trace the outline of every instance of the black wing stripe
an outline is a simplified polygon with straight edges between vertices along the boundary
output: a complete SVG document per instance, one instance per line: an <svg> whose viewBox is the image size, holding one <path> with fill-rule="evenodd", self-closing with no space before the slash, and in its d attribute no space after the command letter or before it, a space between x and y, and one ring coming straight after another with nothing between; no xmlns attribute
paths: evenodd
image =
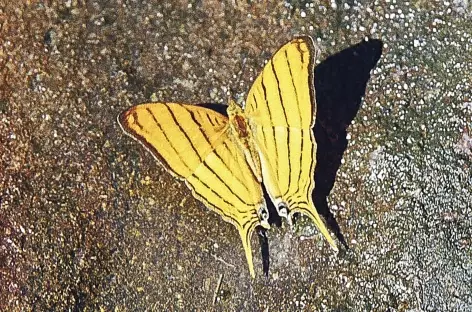
<svg viewBox="0 0 472 312"><path fill-rule="evenodd" d="M236 197L243 203L247 205L251 205L243 199L240 195L235 193L227 183L227 182L223 180L219 174L215 170L215 169L210 166L206 160L202 159L202 155L199 154L192 141L185 130L179 125L173 113L167 105L165 106L169 111L175 124L176 124L180 131L183 132L187 140L196 154L197 154L199 158L201 163L224 185L225 185L228 191ZM184 107L187 112L189 113L191 117L197 125L201 125L195 119L195 118L192 114L193 112ZM209 139L201 129L200 132L210 146L211 146Z"/></svg>
<svg viewBox="0 0 472 312"><path fill-rule="evenodd" d="M192 177L199 181L205 188L219 198L226 204L236 209L236 207L231 203L226 200L222 197L207 184L201 180L200 179L199 177L192 173ZM232 216L228 214L217 206L213 204L209 203L214 210L215 210L222 215L226 216L232 220L233 222L237 222L236 221ZM207 200L205 198L201 193L197 191L196 186L192 187L193 191L201 198L203 199L206 204Z"/></svg>
<svg viewBox="0 0 472 312"><path fill-rule="evenodd" d="M155 116L149 108L146 108L146 111L149 113L156 125L163 134L165 138L165 139L169 144L169 146L171 146L175 153L179 158L179 159L183 165L185 165L190 171L190 167L188 165L181 156L180 154L174 146L164 130L158 121ZM137 115L136 113L134 116L135 122L137 125L137 119L138 121ZM143 127L141 126L140 126L141 128Z"/></svg>
<svg viewBox="0 0 472 312"><path fill-rule="evenodd" d="M201 163L203 160L200 154L196 148L194 144L190 138L187 133L180 125L176 118L174 113L173 112L168 106L169 105L165 105L171 116L174 123L182 133L183 133L191 147L195 153L198 157ZM154 114L153 117L155 120Z"/></svg>
<svg viewBox="0 0 472 312"><path fill-rule="evenodd" d="M296 104L298 112L299 119L300 121L300 125L302 125L302 118L301 114L299 98L297 89L295 83L292 71L291 66L288 55L287 51L285 51L285 57L287 61L287 65L289 70L290 75L290 79L292 82L293 89L296 96Z"/></svg>
<svg viewBox="0 0 472 312"><path fill-rule="evenodd" d="M275 68L274 62L270 61L272 71L277 83L278 93L281 109L283 111L286 122L287 128L289 125L289 123L286 110L285 109L286 102L285 104L282 97L282 92L280 88L280 83L277 72Z"/></svg>

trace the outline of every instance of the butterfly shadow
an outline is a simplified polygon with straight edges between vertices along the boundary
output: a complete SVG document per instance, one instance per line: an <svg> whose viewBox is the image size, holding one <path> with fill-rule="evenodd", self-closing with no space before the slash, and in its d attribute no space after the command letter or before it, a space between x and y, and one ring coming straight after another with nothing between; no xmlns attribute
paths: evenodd
<svg viewBox="0 0 472 312"><path fill-rule="evenodd" d="M314 132L317 144L317 163L315 169L315 188L313 194L313 199L318 213L324 217L328 226L347 250L349 247L334 216L329 209L327 199L333 187L338 169L347 146L347 129L356 115L360 107L362 98L365 94L366 86L370 76L370 72L376 65L382 53L382 40L371 39L367 41L363 41L327 58L314 68L314 75L317 107L317 111Z"/></svg>
<svg viewBox="0 0 472 312"><path fill-rule="evenodd" d="M318 213L324 218L328 226L345 248L350 249L336 219L329 209L327 199L334 185L336 174L340 166L342 157L347 146L347 129L356 115L360 107L362 98L365 93L367 83L370 77L370 72L376 65L382 53L382 40L371 39L367 41L363 41L327 58L314 68L314 74L317 109L315 125L313 129L317 144L317 161L315 169L315 188L312 196ZM258 227L257 231L261 250L264 274L268 277L269 265L269 244L265 229ZM264 195L269 211L269 223L280 228L282 221L263 186ZM201 105L227 116L225 105L206 103Z"/></svg>

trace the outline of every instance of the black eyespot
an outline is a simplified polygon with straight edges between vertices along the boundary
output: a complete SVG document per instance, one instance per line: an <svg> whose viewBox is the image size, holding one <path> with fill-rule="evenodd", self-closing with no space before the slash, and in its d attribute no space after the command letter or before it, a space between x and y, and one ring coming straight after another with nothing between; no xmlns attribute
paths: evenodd
<svg viewBox="0 0 472 312"><path fill-rule="evenodd" d="M268 211L266 209L262 208L260 208L259 211L260 218L263 220L267 220L269 216L268 213Z"/></svg>
<svg viewBox="0 0 472 312"><path fill-rule="evenodd" d="M279 210L282 209L288 209L288 205L287 207L286 203L282 202L278 205Z"/></svg>
<svg viewBox="0 0 472 312"><path fill-rule="evenodd" d="M287 217L289 212L288 207L286 203L282 202L283 203L278 204L277 209L278 207L278 212L279 216Z"/></svg>

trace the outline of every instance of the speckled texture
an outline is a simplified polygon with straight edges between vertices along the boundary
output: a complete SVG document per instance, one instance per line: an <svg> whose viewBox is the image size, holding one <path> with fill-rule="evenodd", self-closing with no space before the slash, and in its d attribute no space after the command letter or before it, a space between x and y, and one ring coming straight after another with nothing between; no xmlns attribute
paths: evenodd
<svg viewBox="0 0 472 312"><path fill-rule="evenodd" d="M472 134L472 16L469 1L377 1L367 5L352 1L297 1L275 4L248 4L244 1L169 1L59 1L0 1L0 311L142 311L183 310L252 311L472 311ZM319 235L304 241L284 226L269 231L270 271L267 280L263 275L257 237L252 237L257 279L251 280L236 230L191 197L183 182L176 181L154 162L150 154L123 134L116 122L117 114L132 105L152 99L197 103L225 103L229 88L240 99L267 58L281 45L297 34L311 34L322 51L322 60L363 41L366 36L383 41L382 56L372 72L361 106L355 108L347 133L346 151L340 144L343 157L327 202L351 250L334 254ZM329 133L335 126L331 114L319 123ZM317 91L335 88L337 80L325 79ZM338 87L340 96L361 78L354 78ZM340 76L356 64L341 65ZM220 275L224 274L214 304L213 300ZM324 102L339 105L336 97ZM313 232L309 225L303 231Z"/></svg>

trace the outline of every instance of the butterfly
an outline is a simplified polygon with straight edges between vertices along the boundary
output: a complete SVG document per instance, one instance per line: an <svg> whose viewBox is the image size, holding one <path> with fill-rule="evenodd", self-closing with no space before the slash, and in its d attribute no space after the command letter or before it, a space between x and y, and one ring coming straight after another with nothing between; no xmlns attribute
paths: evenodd
<svg viewBox="0 0 472 312"><path fill-rule="evenodd" d="M262 182L280 217L286 218L291 225L294 214L300 213L309 217L333 248L338 249L315 208L312 197L316 159L316 143L312 129L316 110L314 83L314 63L318 53L311 38L307 36L295 38L281 47L266 64L250 89L243 109L230 98L227 109L227 116L201 106L177 103L147 103L132 107L118 116L118 121L124 132L145 146L158 161L175 177L184 181L196 198L236 227L241 237L251 276L255 277L250 241L252 233L257 226L269 229L269 214L263 194Z"/></svg>

